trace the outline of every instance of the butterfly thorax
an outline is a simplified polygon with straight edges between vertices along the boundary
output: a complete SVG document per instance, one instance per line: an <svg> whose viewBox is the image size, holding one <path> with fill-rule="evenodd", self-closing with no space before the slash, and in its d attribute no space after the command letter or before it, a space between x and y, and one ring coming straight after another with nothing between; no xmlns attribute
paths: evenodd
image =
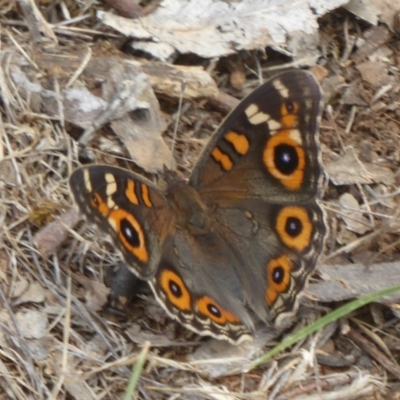
<svg viewBox="0 0 400 400"><path fill-rule="evenodd" d="M193 235L200 235L210 231L210 222L208 215L207 207L201 199L196 189L184 183L181 185L177 185L174 187L169 189L167 197L175 211L178 219L178 224L188 230Z"/></svg>

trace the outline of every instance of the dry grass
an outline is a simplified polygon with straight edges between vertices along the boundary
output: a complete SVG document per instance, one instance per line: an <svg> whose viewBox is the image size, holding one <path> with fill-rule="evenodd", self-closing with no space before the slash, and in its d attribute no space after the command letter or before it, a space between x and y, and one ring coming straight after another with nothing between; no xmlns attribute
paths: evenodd
<svg viewBox="0 0 400 400"><path fill-rule="evenodd" d="M70 78L52 64L45 69L36 65L34 54L55 51L67 55L76 50L91 47L93 54L118 54L115 48L122 38L98 25L93 16L98 5L84 6L73 2L62 3L77 22L64 25L54 21L56 17L63 21L61 8L43 4L40 41L34 42L38 35L24 19L22 2L18 8L13 2L0 1L1 45L0 94L0 399L114 399L123 397L132 369L147 342L152 342L135 391L137 399L342 399L399 398L397 373L400 343L397 302L389 307L376 304L361 310L347 320L334 323L285 352L266 365L253 370L246 370L251 360L273 346L275 338L268 345L237 350L210 342L186 331L168 318L146 292L137 299L125 319L107 317L102 309L108 293L106 284L108 272L121 262L109 241L93 228L81 223L70 229L79 217L70 210L72 203L67 186L68 177L79 162L80 152L76 143L77 129L66 122L60 106L56 116L47 114L38 104L35 96L23 96L10 73L14 54L22 58L32 80L59 94ZM392 51L388 68L393 80L387 92L380 91L359 78L358 63L349 61L349 44L343 34L344 16L338 13L322 20L322 30L326 52L326 70L337 71L338 83L333 83L329 106L331 111L325 115L322 130L324 161L330 162L333 152L340 154L350 145L357 149L360 163L373 162L393 173L393 181L334 185L331 181L323 198L329 211L332 233L327 248L327 259L334 263L396 261L399 257L398 193L400 156L398 117L400 113L398 98L400 83L397 65L399 45L397 38L391 35L388 46ZM205 139L221 118L220 114L203 108L204 103L184 102L176 153L180 169L188 174ZM345 192L353 195L363 206L347 218L359 220L362 216L371 227L362 234L349 231L337 199ZM320 303L313 309L300 314L294 330L316 319L332 306ZM364 107L339 102L344 94L339 85L355 84L354 95L367 103ZM96 161L127 164L108 152L99 152L101 139L93 142L91 151ZM177 102L163 98L162 105L169 123L166 140L169 144ZM126 151L111 134L102 132L124 158ZM257 86L257 77L248 72L245 86ZM351 35L366 28L352 21L350 25ZM220 86L226 85L228 73L221 69ZM54 220L44 237L38 236ZM37 242L47 249L38 251ZM363 276L354 276L353 280L362 280Z"/></svg>

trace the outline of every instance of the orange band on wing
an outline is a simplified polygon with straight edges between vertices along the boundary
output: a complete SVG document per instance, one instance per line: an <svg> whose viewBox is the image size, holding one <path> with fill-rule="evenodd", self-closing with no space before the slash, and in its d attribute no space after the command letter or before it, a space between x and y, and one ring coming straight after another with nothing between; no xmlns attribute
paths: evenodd
<svg viewBox="0 0 400 400"><path fill-rule="evenodd" d="M153 205L150 198L149 190L147 185L143 183L141 183L142 197L143 203L149 208L153 206Z"/></svg>
<svg viewBox="0 0 400 400"><path fill-rule="evenodd" d="M127 182L127 186L125 192L125 194L127 198L132 204L137 205L139 204L137 196L135 192L135 182L132 180L128 180Z"/></svg>
<svg viewBox="0 0 400 400"><path fill-rule="evenodd" d="M212 151L211 155L217 163L218 162L225 171L231 170L233 167L233 163L230 157L226 154L222 153L220 149L216 146Z"/></svg>
<svg viewBox="0 0 400 400"><path fill-rule="evenodd" d="M238 154L243 155L247 153L249 149L249 142L246 136L242 134L239 134L233 131L229 131L225 136L225 139L232 144L235 150Z"/></svg>

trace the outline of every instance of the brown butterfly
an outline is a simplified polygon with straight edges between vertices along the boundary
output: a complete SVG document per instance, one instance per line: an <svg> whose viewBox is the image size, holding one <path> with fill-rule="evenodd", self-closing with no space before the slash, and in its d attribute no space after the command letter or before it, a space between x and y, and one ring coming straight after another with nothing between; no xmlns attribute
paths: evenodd
<svg viewBox="0 0 400 400"><path fill-rule="evenodd" d="M254 316L266 322L278 324L282 318L296 311L298 298L315 266L323 247L327 230L323 213L316 199L322 174L318 136L318 130L323 104L323 97L319 84L310 73L299 70L293 70L276 76L258 88L240 103L215 132L196 164L188 183L180 180L171 181L165 193L147 179L130 171L105 165L85 166L74 171L70 179L71 191L81 211L104 231L110 234L130 270L140 278L148 280L156 297L170 315L187 327L203 335L210 335L237 343L252 337Z"/></svg>

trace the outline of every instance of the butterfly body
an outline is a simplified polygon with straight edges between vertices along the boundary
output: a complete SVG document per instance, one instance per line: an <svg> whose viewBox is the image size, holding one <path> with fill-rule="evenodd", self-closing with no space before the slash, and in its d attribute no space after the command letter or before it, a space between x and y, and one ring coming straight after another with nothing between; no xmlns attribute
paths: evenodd
<svg viewBox="0 0 400 400"><path fill-rule="evenodd" d="M199 333L229 340L238 343L251 337L254 316L268 323L278 323L296 310L298 297L315 265L323 247L326 234L324 215L316 199L322 172L318 142L318 127L322 106L322 94L319 86L311 74L301 71L290 71L273 78L252 93L231 113L212 137L197 162L188 183L173 180L164 194L156 185L139 175L119 168L98 165L82 167L73 173L70 181L71 189L77 203L86 216L110 234L129 268L140 278L148 280L157 298L169 314L191 329Z"/></svg>

